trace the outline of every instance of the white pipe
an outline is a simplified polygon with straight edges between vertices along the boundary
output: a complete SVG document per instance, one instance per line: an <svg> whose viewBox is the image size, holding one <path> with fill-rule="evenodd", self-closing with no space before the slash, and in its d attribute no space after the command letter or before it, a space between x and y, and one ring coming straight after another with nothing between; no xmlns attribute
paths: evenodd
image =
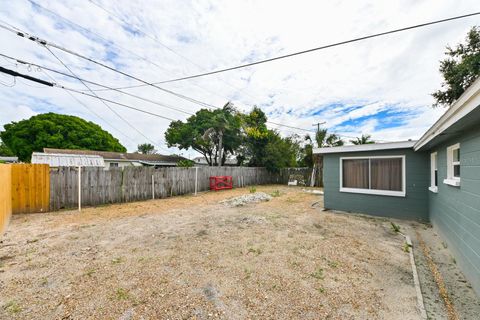
<svg viewBox="0 0 480 320"><path fill-rule="evenodd" d="M152 180L152 198L154 201L155 197L155 190L154 179L154 175L151 176Z"/></svg>
<svg viewBox="0 0 480 320"><path fill-rule="evenodd" d="M81 209L81 166L78 166L78 210L80 213Z"/></svg>
<svg viewBox="0 0 480 320"><path fill-rule="evenodd" d="M197 195L197 190L198 186L197 188L198 180L198 167L195 167L195 195Z"/></svg>

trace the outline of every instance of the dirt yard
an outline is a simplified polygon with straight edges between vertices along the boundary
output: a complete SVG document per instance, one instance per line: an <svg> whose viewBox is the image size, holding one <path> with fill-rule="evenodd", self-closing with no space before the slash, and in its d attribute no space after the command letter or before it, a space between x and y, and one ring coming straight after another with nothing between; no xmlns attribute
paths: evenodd
<svg viewBox="0 0 480 320"><path fill-rule="evenodd" d="M408 253L404 251L404 238L392 231L388 220L325 212L310 206L320 200L320 196L303 192L301 188L287 188L283 186L257 187L257 190L274 196L271 201L230 208L219 201L248 193L249 189L242 189L159 200L85 209L80 213L72 211L14 216L0 246L0 319L276 319L419 319Z"/></svg>

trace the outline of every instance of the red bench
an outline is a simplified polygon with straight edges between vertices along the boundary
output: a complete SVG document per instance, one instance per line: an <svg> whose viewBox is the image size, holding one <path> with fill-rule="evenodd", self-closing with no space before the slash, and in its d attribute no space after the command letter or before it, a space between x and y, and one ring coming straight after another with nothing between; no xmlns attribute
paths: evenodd
<svg viewBox="0 0 480 320"><path fill-rule="evenodd" d="M233 181L232 176L211 176L210 179L210 190L213 190L218 191L216 190L232 189L233 187Z"/></svg>

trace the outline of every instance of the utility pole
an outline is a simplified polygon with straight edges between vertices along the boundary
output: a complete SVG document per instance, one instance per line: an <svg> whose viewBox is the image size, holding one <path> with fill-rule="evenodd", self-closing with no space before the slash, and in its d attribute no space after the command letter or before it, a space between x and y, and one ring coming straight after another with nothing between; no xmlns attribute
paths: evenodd
<svg viewBox="0 0 480 320"><path fill-rule="evenodd" d="M320 130L320 125L327 123L324 121L325 122L321 122L315 123L313 124L314 128L316 125L317 129L317 135ZM320 145L317 146L320 147Z"/></svg>

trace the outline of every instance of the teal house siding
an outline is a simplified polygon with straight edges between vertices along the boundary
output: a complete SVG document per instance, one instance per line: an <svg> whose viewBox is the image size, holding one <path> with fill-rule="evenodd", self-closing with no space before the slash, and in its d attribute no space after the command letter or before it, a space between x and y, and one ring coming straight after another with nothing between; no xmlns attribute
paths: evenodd
<svg viewBox="0 0 480 320"><path fill-rule="evenodd" d="M480 130L474 129L433 148L428 152L437 152L438 182L438 193L429 192L429 213L431 222L449 246L462 270L475 288L476 292L480 293ZM442 183L447 175L447 147L460 142L460 177L461 181L459 188Z"/></svg>
<svg viewBox="0 0 480 320"><path fill-rule="evenodd" d="M324 161L324 208L331 209L368 214L378 216L428 221L428 191L430 177L429 154L422 152L415 152L411 149L394 149L392 150L384 150L357 152L329 153L323 155ZM347 157L378 156L392 156L395 155L405 155L406 175L406 197L364 194L344 192L340 192L340 157Z"/></svg>

